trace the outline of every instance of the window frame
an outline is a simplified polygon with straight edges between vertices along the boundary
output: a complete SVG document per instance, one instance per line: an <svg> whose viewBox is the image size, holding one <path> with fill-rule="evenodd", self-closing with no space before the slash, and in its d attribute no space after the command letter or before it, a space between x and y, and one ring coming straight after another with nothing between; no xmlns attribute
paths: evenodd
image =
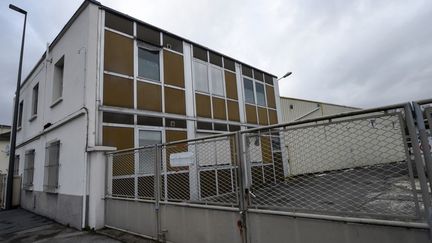
<svg viewBox="0 0 432 243"><path fill-rule="evenodd" d="M32 99L31 112L31 116L30 121L36 118L37 117L39 101L39 83L37 83L37 84L33 86L32 93Z"/></svg>
<svg viewBox="0 0 432 243"><path fill-rule="evenodd" d="M202 59L193 58L193 62L192 66L193 76L192 74L194 86L194 91L199 92L201 92L207 94L211 94L211 90L209 76L209 72L208 63L204 61L200 60ZM195 75L196 75L196 69L195 63L201 64L201 65L205 66L206 74L206 79L207 89L206 91L198 89L197 80L198 80Z"/></svg>
<svg viewBox="0 0 432 243"><path fill-rule="evenodd" d="M24 160L24 164L23 183L23 188L27 190L31 190L33 188L34 176L34 170L35 154L35 150L33 149L26 151ZM32 158L32 161L29 160L29 158ZM31 161L31 166L29 166L29 165ZM28 179L31 178L31 180Z"/></svg>
<svg viewBox="0 0 432 243"><path fill-rule="evenodd" d="M255 86L253 78L250 78L246 76L243 76L243 84L244 100L245 104L257 105L256 104L256 97ZM246 91L246 87L245 82L246 80L250 81L252 85L253 102L251 102L247 100Z"/></svg>
<svg viewBox="0 0 432 243"><path fill-rule="evenodd" d="M54 140L52 141L47 143L45 149L45 153L44 174L43 191L51 193L57 193L58 189L60 186L59 182L60 168L60 162L61 144L60 140ZM57 151L56 158L57 156L55 163L51 163L50 152L50 148L54 146L58 146ZM51 184L50 183L50 178L52 179L51 171L50 168L54 168L55 174L57 174L53 177L55 178L55 183Z"/></svg>
<svg viewBox="0 0 432 243"><path fill-rule="evenodd" d="M58 59L54 66L53 80L52 87L52 91L51 108L57 104L61 101L62 101L63 96L64 82L64 72L65 60L65 56L63 55L62 57ZM60 72L59 69L61 69L61 77L56 74Z"/></svg>
<svg viewBox="0 0 432 243"><path fill-rule="evenodd" d="M262 107L267 108L267 102L266 97L267 99L266 92L266 88L265 83L260 82L255 80L254 82L255 98L256 105ZM259 104L258 100L258 96L257 85L261 85L262 87L263 94L263 98L264 104Z"/></svg>
<svg viewBox="0 0 432 243"><path fill-rule="evenodd" d="M143 42L137 41L137 51L136 55L137 65L136 75L137 79L143 80L145 81L149 81L153 83L162 84L162 67L161 56L162 48L154 46L151 45ZM140 75L140 64L139 66L140 60L139 55L140 49L148 52L156 54L157 51L158 59L158 76L159 80L156 80L151 78L145 77Z"/></svg>

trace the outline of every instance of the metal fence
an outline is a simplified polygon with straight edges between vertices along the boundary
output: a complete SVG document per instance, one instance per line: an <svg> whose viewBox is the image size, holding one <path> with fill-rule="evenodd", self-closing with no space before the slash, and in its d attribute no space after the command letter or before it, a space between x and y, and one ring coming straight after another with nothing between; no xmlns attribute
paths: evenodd
<svg viewBox="0 0 432 243"><path fill-rule="evenodd" d="M432 108L428 102L404 104L347 113L307 120L269 126L212 136L108 153L107 198L126 198L157 203L166 202L225 206L237 208L246 221L246 211L256 209L322 215L418 222L431 222L431 197L432 173L430 155Z"/></svg>

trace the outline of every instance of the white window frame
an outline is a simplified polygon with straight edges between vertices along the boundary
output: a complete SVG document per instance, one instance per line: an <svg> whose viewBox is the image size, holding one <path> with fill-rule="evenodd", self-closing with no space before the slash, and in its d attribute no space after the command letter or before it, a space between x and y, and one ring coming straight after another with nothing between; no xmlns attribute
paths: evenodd
<svg viewBox="0 0 432 243"><path fill-rule="evenodd" d="M192 71L193 73L192 78L193 76L194 91L200 92L202 93L211 94L210 80L209 73L208 62L203 61L199 59L193 58ZM195 63L198 63L203 65L206 67L207 81L206 79L207 85L207 89L206 91L198 89L197 87L198 87L197 79L195 75L196 67L195 68Z"/></svg>
<svg viewBox="0 0 432 243"><path fill-rule="evenodd" d="M152 83L162 84L162 69L161 54L162 48L147 44L143 42L137 41L137 49L136 53L137 67L136 75L137 79L153 82ZM139 69L139 49L142 49L151 52L158 52L159 72L159 80L156 80L140 76Z"/></svg>
<svg viewBox="0 0 432 243"><path fill-rule="evenodd" d="M31 112L31 116L30 120L32 120L37 117L39 102L39 83L37 83L37 84L33 86L32 91L32 95ZM36 89L37 91L37 92L35 91ZM36 88L37 86L37 90Z"/></svg>
<svg viewBox="0 0 432 243"><path fill-rule="evenodd" d="M253 78L250 78L246 76L242 76L243 88L244 96L244 100L245 104L248 104L257 105L256 102L257 104L256 94L255 85L254 81L255 82ZM245 79L247 79L251 81L252 82L253 94L254 98L254 102L252 103L246 100L246 94L245 83Z"/></svg>
<svg viewBox="0 0 432 243"><path fill-rule="evenodd" d="M263 107L267 108L267 102L266 91L266 87L265 83L264 83L254 80L254 86L255 102L257 106ZM256 89L257 84L263 86L264 103L264 105L260 104L258 104L258 98L257 87Z"/></svg>

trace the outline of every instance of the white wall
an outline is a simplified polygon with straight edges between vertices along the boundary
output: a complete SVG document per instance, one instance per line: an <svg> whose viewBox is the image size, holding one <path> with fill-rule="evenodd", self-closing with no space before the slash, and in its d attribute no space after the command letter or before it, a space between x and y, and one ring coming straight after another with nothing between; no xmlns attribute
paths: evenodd
<svg viewBox="0 0 432 243"><path fill-rule="evenodd" d="M0 174L5 174L8 169L9 159L9 155L8 157L6 152L8 149L9 141L0 141Z"/></svg>

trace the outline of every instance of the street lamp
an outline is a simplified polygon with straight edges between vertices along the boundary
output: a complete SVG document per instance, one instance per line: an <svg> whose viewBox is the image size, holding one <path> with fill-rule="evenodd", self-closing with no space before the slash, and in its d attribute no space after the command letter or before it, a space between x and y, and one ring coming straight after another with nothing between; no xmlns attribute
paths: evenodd
<svg viewBox="0 0 432 243"><path fill-rule="evenodd" d="M15 97L14 106L14 111L12 128L10 146L9 161L8 176L7 181L6 204L6 210L11 209L12 205L13 176L15 156L16 139L17 123L19 102L20 90L22 67L23 54L24 46L25 35L26 25L27 12L19 7L9 4L9 8L24 15L24 23L23 30L21 47L19 65L18 75L17 82Z"/></svg>
<svg viewBox="0 0 432 243"><path fill-rule="evenodd" d="M278 81L291 75L293 73L291 72L287 72L286 74L276 80Z"/></svg>

